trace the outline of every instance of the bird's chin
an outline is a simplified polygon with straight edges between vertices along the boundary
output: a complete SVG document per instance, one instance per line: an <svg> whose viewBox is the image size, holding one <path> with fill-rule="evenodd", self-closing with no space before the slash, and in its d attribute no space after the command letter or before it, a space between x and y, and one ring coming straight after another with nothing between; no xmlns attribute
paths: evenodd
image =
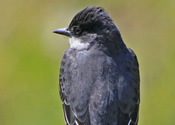
<svg viewBox="0 0 175 125"><path fill-rule="evenodd" d="M80 38L72 37L70 39L69 37L70 48L78 50L85 50L89 49L90 45L90 43L86 42L87 43L82 42L82 40Z"/></svg>

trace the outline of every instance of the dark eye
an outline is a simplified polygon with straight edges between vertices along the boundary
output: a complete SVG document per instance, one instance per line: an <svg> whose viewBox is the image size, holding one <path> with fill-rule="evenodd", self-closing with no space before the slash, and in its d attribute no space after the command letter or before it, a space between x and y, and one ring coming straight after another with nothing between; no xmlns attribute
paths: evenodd
<svg viewBox="0 0 175 125"><path fill-rule="evenodd" d="M77 26L74 26L73 28L73 32L77 35L79 35L81 32L81 28Z"/></svg>

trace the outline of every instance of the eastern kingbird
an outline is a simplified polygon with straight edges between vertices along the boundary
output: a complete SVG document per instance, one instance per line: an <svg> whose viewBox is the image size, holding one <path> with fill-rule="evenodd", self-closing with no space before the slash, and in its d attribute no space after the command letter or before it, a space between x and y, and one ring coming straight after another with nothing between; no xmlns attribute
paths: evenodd
<svg viewBox="0 0 175 125"><path fill-rule="evenodd" d="M123 41L119 30L113 22L109 15L105 12L103 8L99 7L88 7L75 15L68 28L58 29L54 31L54 33L61 34L69 37L70 48L66 50L62 59L60 71L59 88L61 98L63 106L65 120L67 125L137 125L138 121L138 117L140 97L140 93L139 86L140 82L139 75L139 69L138 62L136 56L133 51L129 48L127 48Z"/></svg>

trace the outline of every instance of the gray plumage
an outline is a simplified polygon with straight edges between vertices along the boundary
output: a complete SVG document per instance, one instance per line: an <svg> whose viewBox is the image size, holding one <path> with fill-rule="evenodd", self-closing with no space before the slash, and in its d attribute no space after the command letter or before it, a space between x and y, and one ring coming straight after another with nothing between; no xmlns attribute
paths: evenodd
<svg viewBox="0 0 175 125"><path fill-rule="evenodd" d="M64 31L58 30L54 32L61 34L74 38L73 41L70 40L71 47L65 52L61 62L59 87L64 113L65 120L67 125L137 125L138 120L139 102L140 98L139 83L139 68L136 56L132 50L126 47L123 41L118 29L103 8L99 7L88 7L83 10L76 15L73 19L68 28ZM74 40L78 40L77 44L75 44Z"/></svg>

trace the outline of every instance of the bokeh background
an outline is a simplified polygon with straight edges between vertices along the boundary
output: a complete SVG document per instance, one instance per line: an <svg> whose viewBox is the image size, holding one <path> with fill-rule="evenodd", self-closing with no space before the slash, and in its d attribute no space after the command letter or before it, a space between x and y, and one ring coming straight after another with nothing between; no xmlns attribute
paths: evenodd
<svg viewBox="0 0 175 125"><path fill-rule="evenodd" d="M52 31L58 28L66 27L76 13L88 6L101 6L105 8L119 28L127 46L133 49L137 55L140 64L141 86L141 97L139 125L175 125L175 70L174 66L175 62L175 0L132 0L128 1L118 0L110 0L106 1L102 0L51 0L1 0L0 9L0 93L0 125L64 125L64 122L61 103L58 91L59 69L61 58L64 52L69 47L68 38L51 33Z"/></svg>

